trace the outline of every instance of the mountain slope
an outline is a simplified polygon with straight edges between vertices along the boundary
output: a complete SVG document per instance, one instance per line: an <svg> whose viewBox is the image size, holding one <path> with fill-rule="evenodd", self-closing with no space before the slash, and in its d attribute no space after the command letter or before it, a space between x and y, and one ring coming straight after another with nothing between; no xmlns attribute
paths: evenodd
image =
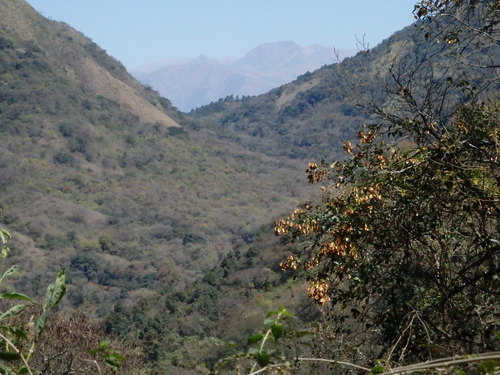
<svg viewBox="0 0 500 375"><path fill-rule="evenodd" d="M7 2L3 2L1 21L2 30L11 42L18 46L17 51L18 64L22 64L32 58L43 57L46 69L57 71L64 71L65 78L69 80L81 90L88 90L115 102L137 114L142 122L158 122L165 126L176 126L175 121L167 115L158 103L152 103L144 96L142 86L126 73L125 68L117 61L106 55L104 51L88 39L68 26L62 23L50 22L32 10L26 2L13 1L7 7Z"/></svg>
<svg viewBox="0 0 500 375"><path fill-rule="evenodd" d="M2 225L11 231L15 240L13 261L29 269L29 277L17 282L28 294L37 294L60 266L68 269L69 293L65 305L84 306L90 311L105 314L118 299L128 305L166 285L180 287L217 263L220 257L230 251L234 242L250 235L255 228L296 204L307 191L299 182L302 164L269 157L220 140L209 131L202 129L188 133L184 128L189 122L164 99L132 78L121 65L88 39L65 24L50 21L40 16L22 0L0 0L0 129L2 140L0 159Z"/></svg>
<svg viewBox="0 0 500 375"><path fill-rule="evenodd" d="M388 115L396 126L412 125L412 117L421 115L414 108L427 110L424 119L440 115L441 125L449 120L450 107L460 105L468 100L468 94L453 84L457 76L473 78L480 99L493 98L497 103L499 86L498 75L489 57L499 56L499 44L480 45L479 56L466 55L468 59L459 62L466 72L454 66L457 50L460 57L463 50L429 38L420 30L418 24L400 31L371 51L364 52L340 64L323 68L259 97L242 100L222 100L192 112L193 127L209 130L221 137L237 142L248 149L259 150L267 155L320 158L324 155L332 162L338 154L339 126L348 140L362 124L383 122ZM134 326L147 337L144 341L148 353L155 353L155 358L151 360L176 373L208 373L217 359L230 356L231 341L242 342L255 331L264 312L282 302L292 306L296 303L289 295L305 296L299 285L291 283L286 274L279 272L277 265L286 243L270 240L272 229L269 225L254 241L239 248L192 287L185 289L183 294L164 294L161 299L146 300L132 309L125 309L111 315L108 328L118 333L123 326ZM353 306L351 321L348 305L338 309L343 319L325 321L326 335L316 334L310 347L324 354L320 358L342 359L345 343L342 328L351 335L371 312L365 301L378 296L378 287L369 297ZM334 211L336 195L326 196L321 206L327 205L316 223L331 220L329 226L318 225L308 240L294 245L304 247L301 256L311 256L308 252L323 235L330 241L338 235L329 230L340 217L352 215L345 208L350 206L339 198L340 211ZM410 151L411 158L393 158L410 166L385 172L383 165L358 162L353 174L365 168L376 170L369 176L388 176L389 181L420 163L420 155ZM337 260L345 255L337 248L319 275L329 282ZM369 357L357 355L365 350L361 345L348 345L346 360L359 364ZM390 299L390 309L383 305L383 314L393 308L398 311L403 304L401 300ZM360 268L361 279L378 267L378 257L373 257L373 268ZM373 359L379 358L382 349L376 337L369 345L376 345ZM299 234L308 223L298 216L295 229ZM373 111L372 118L364 115L355 104L361 104ZM366 247L381 234L368 230ZM437 164L441 164L450 149L446 148L437 155ZM361 158L366 147L352 154L354 164ZM397 253L405 257L408 253L397 246L387 256ZM418 216L428 208L418 202L415 206ZM414 99L408 111L404 99L411 94ZM390 339L385 349L392 354L395 340ZM339 270L338 278L350 279L351 274ZM316 318L312 309L305 314L306 321ZM337 233L356 232L356 223L344 232L344 227ZM434 136L431 127L424 132L426 140ZM309 267L305 264L302 277L310 278ZM403 334L407 332L406 315L400 328ZM361 260L370 252L359 246ZM330 292L344 293L342 283ZM423 195L434 196L432 191L416 189ZM481 144L495 145L489 141L481 135ZM300 348L300 354L308 358L307 349ZM450 186L445 176L444 195ZM462 127L460 121L447 129L452 135L452 126ZM380 333L370 323L368 331ZM416 186L410 177L404 184ZM381 231L392 232L393 228L385 226ZM313 268L320 255L308 264ZM424 185L428 183L428 174L423 174ZM441 244L439 233L432 238ZM394 274L391 281L400 280L398 274ZM159 304L162 312L152 313ZM310 140L311 144L300 144L303 139ZM332 369L322 372L316 368L316 373L331 373ZM367 307L360 315L357 307ZM398 286L389 289L391 297ZM460 163L455 166L461 170L465 165ZM381 246L392 248L388 241ZM352 200L358 203L357 192ZM393 230L401 229L397 222ZM318 251L328 251L326 245ZM397 138L407 135L404 130ZM425 280L429 277L427 273L422 273ZM346 295L354 288L346 288ZM367 184L374 183L368 176ZM352 235L346 234L346 243ZM331 307L336 311L338 304ZM455 230L455 222L450 229Z"/></svg>
<svg viewBox="0 0 500 375"><path fill-rule="evenodd" d="M421 44L422 38L412 27L399 32L376 48L340 63L304 75L292 83L255 98L221 100L199 109L187 118L173 109L168 101L133 80L116 61L68 26L43 19L20 0L0 0L0 128L2 143L0 158L2 224L13 233L15 241L13 248L14 261L27 271L27 278L17 281L22 292L39 292L61 265L68 269L69 291L65 304L102 315L115 311L108 320L108 330L130 334L131 341L145 346L150 361L173 367L190 367L174 373L206 373L216 360L231 351L225 345L228 340L242 342L260 321L259 311L275 308L275 303L295 303L289 297L301 289L275 266L289 245L273 238L271 225L262 227L266 234L254 235L257 228L311 195L302 176L305 160L340 157L340 140L353 138L362 123L375 121L358 108L360 93L377 105L392 108L387 68L399 63L406 67L435 55ZM142 103L151 103L143 113ZM314 308L304 318L311 318Z"/></svg>

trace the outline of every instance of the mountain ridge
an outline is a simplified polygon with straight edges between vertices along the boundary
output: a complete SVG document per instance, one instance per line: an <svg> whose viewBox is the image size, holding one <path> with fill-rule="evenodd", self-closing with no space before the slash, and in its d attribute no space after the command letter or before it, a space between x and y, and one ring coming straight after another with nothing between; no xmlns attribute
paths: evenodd
<svg viewBox="0 0 500 375"><path fill-rule="evenodd" d="M352 54L353 50L343 50L337 51L333 48L316 45L301 46L291 41L264 43L254 48L240 58L212 59L202 55L194 59L178 63L155 64L154 69L147 71L139 69L132 72L139 80L151 86L170 99L180 109L185 112L200 106L230 95L237 96L257 95L293 80L298 76L308 71L314 70L323 65L333 63Z"/></svg>
<svg viewBox="0 0 500 375"><path fill-rule="evenodd" d="M157 104L155 105L142 97L142 87L126 73L124 66L112 57L106 55L102 49L81 34L64 23L46 20L40 15L26 2L14 2L8 6L2 6L2 27L13 38L21 42L35 42L40 48L39 54L48 49L54 51L52 56L46 56L50 62L51 66L58 67L65 72L69 80L72 80L83 88L96 91L97 94L116 102L125 107L133 108L143 122L158 122L167 127L179 125L165 113L163 108ZM67 50L61 40L73 42L79 52ZM64 66L59 65L61 61L68 61L71 63ZM90 54L93 58L79 57ZM27 22L22 23L22 13ZM72 59L68 59L68 55L72 55ZM45 38L40 38L41 34ZM128 101L124 101L126 96Z"/></svg>

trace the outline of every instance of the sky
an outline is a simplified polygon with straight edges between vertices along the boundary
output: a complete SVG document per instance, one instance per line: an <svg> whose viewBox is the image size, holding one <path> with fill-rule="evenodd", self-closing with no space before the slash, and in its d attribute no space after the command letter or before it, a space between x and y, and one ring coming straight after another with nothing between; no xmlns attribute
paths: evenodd
<svg viewBox="0 0 500 375"><path fill-rule="evenodd" d="M65 22L87 36L130 69L165 60L193 58L202 55L212 58L242 57L245 53L263 43L282 41L293 41L301 45L317 44L340 49L356 49L357 40L364 40L371 48L396 31L412 23L412 11L415 0L198 0L27 0L38 12L51 19Z"/></svg>

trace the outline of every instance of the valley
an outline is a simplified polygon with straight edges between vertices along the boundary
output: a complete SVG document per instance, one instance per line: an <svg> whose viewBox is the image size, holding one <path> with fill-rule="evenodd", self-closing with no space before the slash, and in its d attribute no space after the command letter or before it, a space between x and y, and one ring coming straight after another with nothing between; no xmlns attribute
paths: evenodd
<svg viewBox="0 0 500 375"><path fill-rule="evenodd" d="M452 2L442 6L467 20L468 29L440 9L417 7L415 23L397 32L377 46L300 76L261 95L240 97L228 96L184 113L149 86L141 85L122 64L85 36L65 24L44 18L23 0L0 0L0 227L12 235L6 266L18 265L21 273L1 286L41 299L61 268L66 274L66 294L59 303L59 324L72 315L96 337L109 337L126 358L122 373L163 374L255 373L257 367L270 372L283 361L282 370L295 374L351 373L334 361L356 363L375 374L376 360L384 358L385 370L431 358L498 351L497 273L500 250L498 243L498 56L498 6L487 0L476 6ZM331 363L299 365L288 358L308 357L335 358ZM102 367L113 354L106 346L100 348ZM43 345L58 342L56 324ZM295 317L281 321L283 310L282 305ZM467 332L460 327L474 320ZM75 348L75 357L88 359ZM265 318L274 320L262 329ZM248 348L262 344L256 352ZM274 349L264 352L265 343ZM414 337L405 336L414 328Z"/></svg>

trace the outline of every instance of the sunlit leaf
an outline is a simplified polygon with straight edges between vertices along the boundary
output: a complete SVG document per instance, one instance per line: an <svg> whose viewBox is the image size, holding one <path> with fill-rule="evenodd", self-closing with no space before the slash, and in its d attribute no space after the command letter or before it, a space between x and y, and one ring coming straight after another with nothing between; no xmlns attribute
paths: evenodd
<svg viewBox="0 0 500 375"><path fill-rule="evenodd" d="M65 271L61 270L58 275L55 281L49 285L45 294L43 301L43 305L44 309L53 309L57 305L64 295L66 291L65 278Z"/></svg>
<svg viewBox="0 0 500 375"><path fill-rule="evenodd" d="M373 374L380 374L384 372L384 367L380 365L375 365L377 366L372 367L370 373Z"/></svg>
<svg viewBox="0 0 500 375"><path fill-rule="evenodd" d="M43 302L43 311L36 323L35 328L35 341L38 341L43 330L44 330L46 323L48 317L52 311L57 305L66 292L65 279L65 271L61 270L54 283L50 284L47 289Z"/></svg>
<svg viewBox="0 0 500 375"><path fill-rule="evenodd" d="M4 273L0 278L0 283L7 277L8 277L14 274L18 271L18 266L15 265L11 267L6 271Z"/></svg>
<svg viewBox="0 0 500 375"><path fill-rule="evenodd" d="M25 309L27 305L23 304L19 304L19 305L12 306L12 307L0 315L0 320L2 320L9 317L14 316L18 314Z"/></svg>
<svg viewBox="0 0 500 375"><path fill-rule="evenodd" d="M0 229L0 240L2 244L3 245L7 244L10 240L11 238L11 236L9 232L3 229Z"/></svg>
<svg viewBox="0 0 500 375"><path fill-rule="evenodd" d="M269 311L268 311L266 315L266 317L270 318L269 317L277 315L279 313L276 311L271 311L273 310Z"/></svg>
<svg viewBox="0 0 500 375"><path fill-rule="evenodd" d="M0 294L0 298L7 299L18 299L30 301L32 300L31 298L21 293L18 293L14 292L12 293L6 293Z"/></svg>

